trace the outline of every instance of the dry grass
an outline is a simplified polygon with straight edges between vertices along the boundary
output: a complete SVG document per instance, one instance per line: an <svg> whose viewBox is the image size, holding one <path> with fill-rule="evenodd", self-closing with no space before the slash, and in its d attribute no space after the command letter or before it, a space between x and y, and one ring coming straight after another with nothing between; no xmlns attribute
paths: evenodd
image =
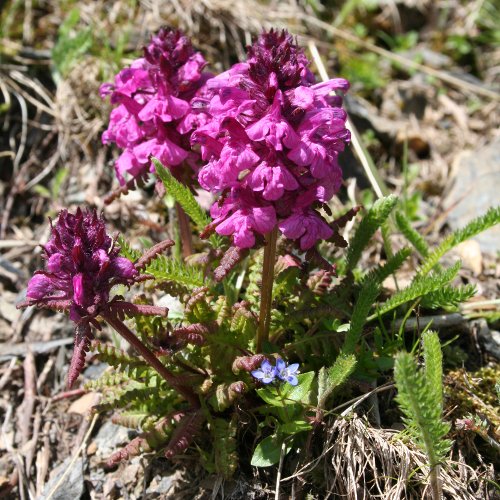
<svg viewBox="0 0 500 500"><path fill-rule="evenodd" d="M426 498L430 493L427 480L429 471L425 455L401 439L396 431L374 428L364 418L354 415L349 418L337 418L329 430L329 436L324 448L324 476L326 483L327 498L343 498L355 500L378 498L395 500L400 499ZM466 463L461 456L457 461L449 461L445 467L441 467L441 476L443 491L447 498L468 500L487 499L494 498L488 490L488 480L494 479L493 471L485 468L475 470Z"/></svg>

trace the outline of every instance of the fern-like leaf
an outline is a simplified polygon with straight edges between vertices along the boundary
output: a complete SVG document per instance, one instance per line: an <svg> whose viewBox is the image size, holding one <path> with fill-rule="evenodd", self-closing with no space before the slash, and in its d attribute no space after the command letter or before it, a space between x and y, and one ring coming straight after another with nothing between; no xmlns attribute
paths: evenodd
<svg viewBox="0 0 500 500"><path fill-rule="evenodd" d="M112 455L107 462L107 467L112 467L123 461L143 453L147 453L158 449L165 445L169 440L172 432L174 422L178 422L183 414L177 414L177 415L166 417L159 421L152 430L141 434L135 438L126 446Z"/></svg>
<svg viewBox="0 0 500 500"><path fill-rule="evenodd" d="M102 343L98 341L93 341L91 345L91 349L98 352L100 359L116 369L126 373L130 378L150 376L156 373L141 358L125 353L124 351L107 344Z"/></svg>
<svg viewBox="0 0 500 500"><path fill-rule="evenodd" d="M359 260L363 251L371 238L376 231L387 219L397 202L397 198L391 194L390 196L377 200L361 221L355 233L347 252L346 263L347 270L353 270Z"/></svg>
<svg viewBox="0 0 500 500"><path fill-rule="evenodd" d="M368 322L374 319L379 315L385 314L406 303L414 300L425 295L440 289L454 279L460 269L461 263L457 262L455 265L441 273L437 273L417 279L411 283L408 287L397 292L389 299L378 308L376 313L368 318Z"/></svg>
<svg viewBox="0 0 500 500"><path fill-rule="evenodd" d="M450 425L442 420L442 396L438 398L437 392L442 390L442 382L434 380L435 365L431 370L433 377L427 379L426 373L417 367L416 361L411 354L402 351L396 357L394 374L398 391L396 399L405 416L404 420L411 435L419 446L424 450L428 458L431 468L436 467L445 457L450 447L450 441L444 438L450 429ZM432 386L433 381L439 384L437 388Z"/></svg>
<svg viewBox="0 0 500 500"><path fill-rule="evenodd" d="M476 285L468 284L463 286L458 286L446 285L433 292L430 293L423 297L421 303L422 307L433 309L443 308L449 310L456 310L458 305L467 301L475 295L476 291Z"/></svg>
<svg viewBox="0 0 500 500"><path fill-rule="evenodd" d="M165 186L167 191L181 206L189 217L195 224L200 231L212 222L208 215L198 203L189 188L176 180L168 169L157 158L153 157L151 159L154 165L157 174ZM221 240L217 235L212 235L209 240L214 247L219 247L221 244Z"/></svg>
<svg viewBox="0 0 500 500"><path fill-rule="evenodd" d="M235 473L238 463L238 459L236 435L238 424L238 420L234 415L230 421L220 418L214 419L211 424L211 431L213 439L214 449L215 468L217 473L222 475L226 479L230 479Z"/></svg>
<svg viewBox="0 0 500 500"><path fill-rule="evenodd" d="M94 380L90 380L85 383L84 387L86 391L100 391L104 392L106 390L110 387L116 388L125 382L128 382L130 379L128 375L123 371L116 371L109 368L110 371L106 370L98 379Z"/></svg>
<svg viewBox="0 0 500 500"><path fill-rule="evenodd" d="M401 232L420 254L424 258L428 256L429 252L429 247L425 240L418 231L415 230L411 225L411 223L407 217L403 213L399 211L395 213L395 217L396 223Z"/></svg>
<svg viewBox="0 0 500 500"><path fill-rule="evenodd" d="M500 223L500 206L490 208L485 215L476 218L470 222L463 228L455 231L442 241L440 245L427 256L419 271L419 276L425 276L436 266L443 255L459 244L465 241L495 225Z"/></svg>
<svg viewBox="0 0 500 500"><path fill-rule="evenodd" d="M161 283L162 280L169 281L186 286L190 288L194 288L202 286L208 282L204 277L202 268L195 265L186 265L179 261L159 255L146 267L146 272L152 275Z"/></svg>
<svg viewBox="0 0 500 500"><path fill-rule="evenodd" d="M200 431L202 425L205 420L205 416L199 410L189 415L186 415L178 425L174 431L172 437L165 450L165 457L169 459L177 455L182 453L187 449L194 438Z"/></svg>
<svg viewBox="0 0 500 500"><path fill-rule="evenodd" d="M76 325L74 336L75 334L74 347L70 367L68 373L68 377L67 384L68 388L71 388L85 366L85 358L90 346L92 338L93 338L90 326L88 322L81 322Z"/></svg>
<svg viewBox="0 0 500 500"><path fill-rule="evenodd" d="M371 279L364 282L353 310L350 328L346 334L346 336L342 350L343 353L347 355L354 352L362 333L363 328L367 320L368 313L376 300L380 291L380 286L375 280Z"/></svg>
<svg viewBox="0 0 500 500"><path fill-rule="evenodd" d="M128 242L124 239L122 235L119 235L117 241L120 248L120 254L128 259L133 262L140 258L141 252L137 250L132 248Z"/></svg>
<svg viewBox="0 0 500 500"><path fill-rule="evenodd" d="M248 389L247 385L241 381L236 382L219 384L216 388L215 393L209 398L208 402L216 411L221 412L228 408L233 404L235 400L241 397Z"/></svg>
<svg viewBox="0 0 500 500"><path fill-rule="evenodd" d="M438 334L433 331L425 331L422 336L423 350L425 365L425 376L430 389L434 391L433 398L442 410L442 380L443 374L442 363L443 359L441 347Z"/></svg>

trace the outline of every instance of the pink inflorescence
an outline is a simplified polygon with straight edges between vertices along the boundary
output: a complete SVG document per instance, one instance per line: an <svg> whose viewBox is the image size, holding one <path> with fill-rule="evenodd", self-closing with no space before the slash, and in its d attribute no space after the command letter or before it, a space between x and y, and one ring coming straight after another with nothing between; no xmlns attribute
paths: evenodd
<svg viewBox="0 0 500 500"><path fill-rule="evenodd" d="M192 142L200 144L202 159L208 162L199 172L199 183L206 190L224 195L212 206L211 213L218 234L232 236L235 245L241 248L254 247L256 235L268 233L276 227L288 238L300 241L301 250L309 249L319 240L331 238L333 231L316 209L338 192L343 174L338 164L338 155L351 137L345 126L346 112L341 108L342 97L330 95L334 91L346 91L350 84L344 79L334 79L316 85L314 77L308 68L309 62L290 34L271 30L263 33L248 51L248 60L207 81L208 96L196 100L199 107L204 106L211 119L192 134Z"/></svg>
<svg viewBox="0 0 500 500"><path fill-rule="evenodd" d="M26 302L18 306L34 305L52 309L69 311L69 316L75 323L75 337L73 354L68 376L68 386L72 385L84 367L85 361L85 354L88 350L92 336L90 325L100 327L96 319L97 315L107 308L110 302L110 291L113 286L119 284L132 284L139 274L133 263L127 259L119 256L119 250L112 239L107 233L104 221L95 211L82 212L79 208L74 215L65 210L61 211L57 222L52 228L52 234L47 244L43 247L46 264L46 270L37 271L28 283Z"/></svg>
<svg viewBox="0 0 500 500"><path fill-rule="evenodd" d="M117 284L130 284L139 273L130 260L119 256L119 249L107 233L104 221L95 211L82 211L78 208L75 215L65 210L61 211L57 223L53 225L51 237L44 247L46 270L36 272L29 282L26 295L30 304L55 306L62 305L64 309L69 309L70 318L77 323L83 318L95 316L101 307L110 301L110 289Z"/></svg>
<svg viewBox="0 0 500 500"><path fill-rule="evenodd" d="M115 164L116 173L121 185L125 184L127 178L140 178L154 169L150 161L150 155L157 157L165 166L174 167L185 162L195 169L198 156L190 149L190 134L195 127L205 122L205 114L190 107L193 97L201 95L204 84L212 74L203 71L206 62L202 55L194 50L189 39L178 31L162 28L157 35L152 37L150 44L144 50L144 57L137 59L127 68L121 71L116 75L114 84L107 83L102 85L100 91L102 97L110 95L111 104L115 106L111 113L109 126L101 138L104 144L116 143L123 151Z"/></svg>

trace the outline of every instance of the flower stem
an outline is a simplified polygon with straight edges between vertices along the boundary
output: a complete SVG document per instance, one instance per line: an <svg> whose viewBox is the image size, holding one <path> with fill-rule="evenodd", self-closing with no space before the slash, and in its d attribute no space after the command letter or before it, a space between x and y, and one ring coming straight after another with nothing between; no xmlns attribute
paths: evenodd
<svg viewBox="0 0 500 500"><path fill-rule="evenodd" d="M176 376L168 370L147 346L119 319L110 311L100 313L104 320L111 326L131 345L140 353L147 363L159 373L167 382L171 386L178 390L188 401L196 406L199 406L199 400L191 389L181 384Z"/></svg>
<svg viewBox="0 0 500 500"><path fill-rule="evenodd" d="M181 206L177 201L176 204L176 209L182 246L182 252L184 257L187 257L193 254L193 250L192 235L190 223L189 218Z"/></svg>
<svg viewBox="0 0 500 500"><path fill-rule="evenodd" d="M261 303L260 304L259 323L256 342L256 353L262 352L263 342L268 341L271 315L272 295L274 276L274 271L276 252L277 232L278 230L276 226L267 236L267 243L264 249L264 256L262 274Z"/></svg>

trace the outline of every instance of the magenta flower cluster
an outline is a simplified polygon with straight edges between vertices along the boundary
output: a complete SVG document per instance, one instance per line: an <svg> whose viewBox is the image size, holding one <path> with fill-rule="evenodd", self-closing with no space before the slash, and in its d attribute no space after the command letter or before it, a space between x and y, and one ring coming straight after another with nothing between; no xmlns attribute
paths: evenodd
<svg viewBox="0 0 500 500"><path fill-rule="evenodd" d="M88 350L92 336L90 325L100 328L97 316L108 308L110 301L110 291L113 286L119 284L131 284L137 279L139 272L131 261L118 255L119 249L107 233L103 218L98 216L95 210L83 212L79 208L74 215L65 210L61 211L56 224L52 226L51 236L47 244L43 247L46 269L37 271L28 283L26 301L17 307L22 307L30 305L52 309L69 311L70 319L75 322L75 337L73 355L68 374L68 386L72 386L85 364L85 355Z"/></svg>
<svg viewBox="0 0 500 500"><path fill-rule="evenodd" d="M83 318L96 316L102 306L109 303L111 287L118 284L130 284L139 274L131 260L119 256L119 249L107 233L103 218L98 216L96 211L82 211L78 209L74 215L65 210L60 212L56 225L52 225L52 234L47 244L43 247L46 264L46 270L37 271L28 283L27 294L28 304L47 305L53 309L59 307L69 310L70 318L77 323Z"/></svg>
<svg viewBox="0 0 500 500"><path fill-rule="evenodd" d="M129 178L140 178L154 169L150 160L151 154L161 160L164 165L175 167L185 163L196 169L198 157L190 148L190 134L194 128L204 123L205 116L191 107L191 100L200 93L211 74L203 71L206 61L200 53L195 52L189 39L176 30L161 29L144 50L144 57L137 59L127 68L118 73L113 84L107 83L100 86L101 98L110 95L111 104L115 106L111 113L109 125L102 138L104 144L114 143L123 150L115 164L116 175L123 186Z"/></svg>
<svg viewBox="0 0 500 500"><path fill-rule="evenodd" d="M210 120L199 126L192 136L192 142L200 145L202 157L207 163L200 171L198 179L202 188L223 196L212 206L211 213L217 233L232 237L234 244L241 248L253 247L258 236L267 234L277 226L283 235L292 240L299 240L302 251L311 248L319 240L331 238L333 231L316 209L333 197L340 187L342 176L337 157L351 137L345 126L346 116L340 96L332 95L332 91L346 91L350 85L342 78L316 84L308 66L309 62L290 34L271 30L263 33L248 51L248 61L235 65L229 70L207 81L208 95L193 101L210 115Z"/></svg>

